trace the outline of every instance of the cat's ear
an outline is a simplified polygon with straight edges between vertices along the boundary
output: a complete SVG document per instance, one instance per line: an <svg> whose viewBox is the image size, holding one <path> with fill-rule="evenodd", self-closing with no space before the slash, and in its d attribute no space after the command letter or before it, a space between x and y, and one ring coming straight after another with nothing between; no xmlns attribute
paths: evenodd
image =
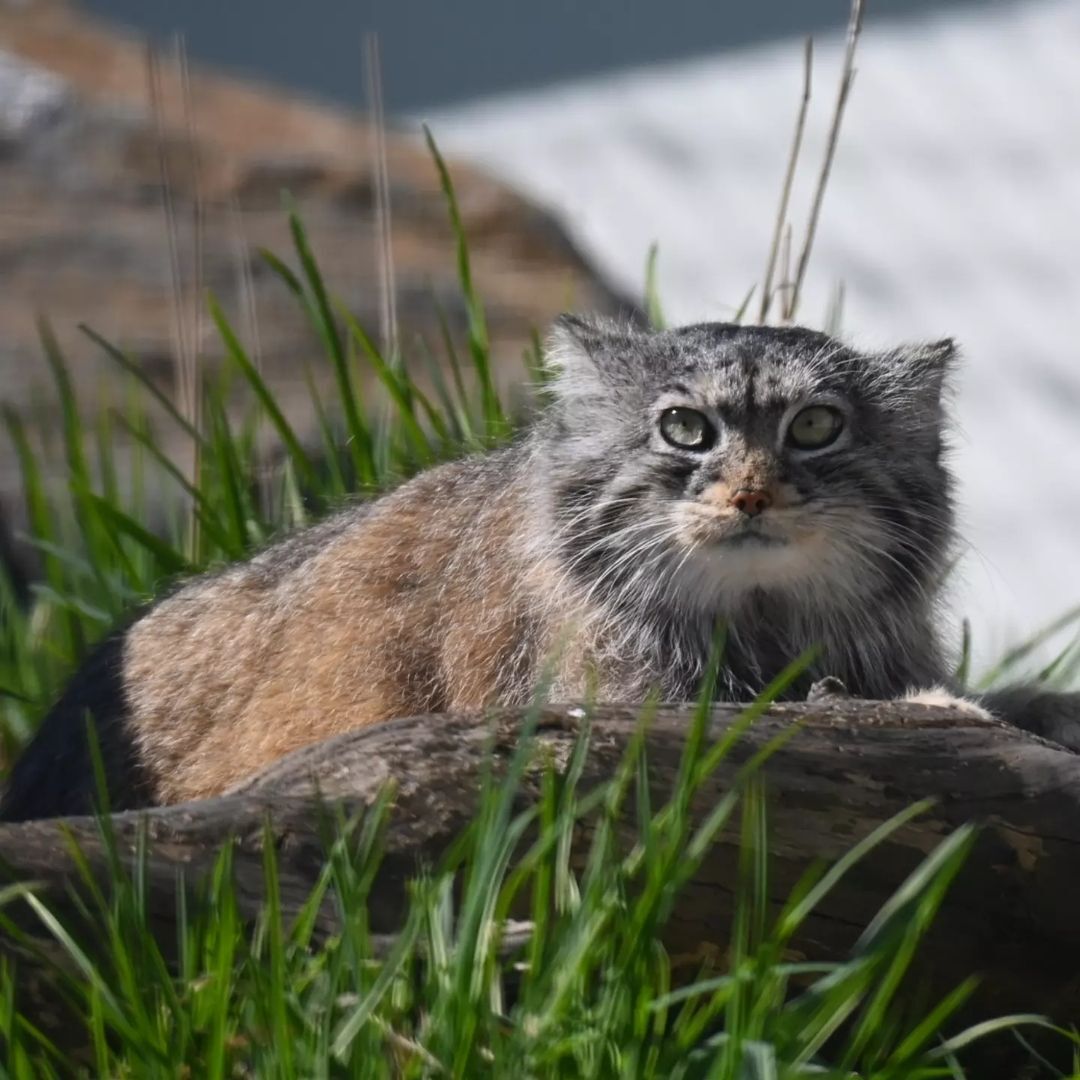
<svg viewBox="0 0 1080 1080"><path fill-rule="evenodd" d="M907 391L924 399L940 400L948 386L950 377L959 361L959 352L953 339L947 338L933 342L917 344L903 347L887 355L890 365L896 374L902 375Z"/></svg>
<svg viewBox="0 0 1080 1080"><path fill-rule="evenodd" d="M554 381L554 389L562 396L576 396L589 395L605 388L610 389L620 381L620 375L625 375L626 360L631 344L631 332L615 323L598 317L564 314L556 319L548 336L544 353L544 367Z"/></svg>

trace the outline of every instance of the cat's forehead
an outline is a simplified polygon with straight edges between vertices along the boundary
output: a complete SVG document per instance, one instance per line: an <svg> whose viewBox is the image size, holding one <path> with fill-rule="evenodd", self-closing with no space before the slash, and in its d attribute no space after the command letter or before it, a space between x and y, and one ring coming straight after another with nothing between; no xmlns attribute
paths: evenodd
<svg viewBox="0 0 1080 1080"><path fill-rule="evenodd" d="M545 358L554 379L551 385L567 416L573 414L595 427L598 403L605 399L620 403L619 416L640 415L669 392L692 399L667 404L707 404L723 410L778 411L818 398L904 417L907 424L920 424L929 432L939 432L946 417L943 398L958 353L952 339L905 345L882 352L856 350L823 333L797 327L767 327L706 323L653 332L604 320L564 316L555 323Z"/></svg>
<svg viewBox="0 0 1080 1080"><path fill-rule="evenodd" d="M798 328L738 327L727 324L701 324L655 335L653 342L658 361L657 373L693 392L724 403L764 405L782 403L816 390L843 390L852 372L853 353L827 335Z"/></svg>

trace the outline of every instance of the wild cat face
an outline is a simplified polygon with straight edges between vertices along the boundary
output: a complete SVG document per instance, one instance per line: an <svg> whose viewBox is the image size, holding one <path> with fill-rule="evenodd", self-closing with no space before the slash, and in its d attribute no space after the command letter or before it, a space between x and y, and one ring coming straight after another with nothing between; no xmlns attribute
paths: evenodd
<svg viewBox="0 0 1080 1080"><path fill-rule="evenodd" d="M616 595L675 597L679 602L716 608L759 590L814 596L853 591L923 594L934 585L951 538L950 480L942 464L942 386L954 352L949 342L870 355L860 354L823 334L801 329L705 324L652 333L564 317L551 342L548 360L556 374L554 403L545 432L545 446L552 459L553 505L562 556L571 572L592 589Z"/></svg>

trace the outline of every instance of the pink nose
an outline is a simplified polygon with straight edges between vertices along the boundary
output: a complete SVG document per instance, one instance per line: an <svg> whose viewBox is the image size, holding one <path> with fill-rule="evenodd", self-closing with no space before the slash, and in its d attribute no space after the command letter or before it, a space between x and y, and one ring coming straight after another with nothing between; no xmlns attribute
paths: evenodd
<svg viewBox="0 0 1080 1080"><path fill-rule="evenodd" d="M729 503L733 508L751 517L758 516L770 506L772 501L768 493L762 490L740 489L731 496Z"/></svg>

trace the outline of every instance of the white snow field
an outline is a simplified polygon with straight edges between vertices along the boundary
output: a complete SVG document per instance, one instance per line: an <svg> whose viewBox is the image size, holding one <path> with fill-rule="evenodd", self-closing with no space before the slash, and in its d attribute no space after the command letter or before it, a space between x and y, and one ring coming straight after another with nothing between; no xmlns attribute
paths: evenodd
<svg viewBox="0 0 1080 1080"><path fill-rule="evenodd" d="M1080 5L1074 0L1030 0L936 12L901 22L867 22L859 49L856 76L810 269L800 321L820 326L839 282L844 283L843 335L865 347L953 335L966 358L958 384L955 464L961 481L962 525L969 545L956 580L954 609L972 619L976 663L985 664L1080 601ZM791 40L676 65L654 67L487 101L428 116L443 149L472 159L554 210L596 265L627 290L640 296L647 248L660 244L659 278L668 320L682 321L729 318L763 271L802 84L802 42ZM791 217L799 245L836 92L844 36L815 40L813 99Z"/></svg>

